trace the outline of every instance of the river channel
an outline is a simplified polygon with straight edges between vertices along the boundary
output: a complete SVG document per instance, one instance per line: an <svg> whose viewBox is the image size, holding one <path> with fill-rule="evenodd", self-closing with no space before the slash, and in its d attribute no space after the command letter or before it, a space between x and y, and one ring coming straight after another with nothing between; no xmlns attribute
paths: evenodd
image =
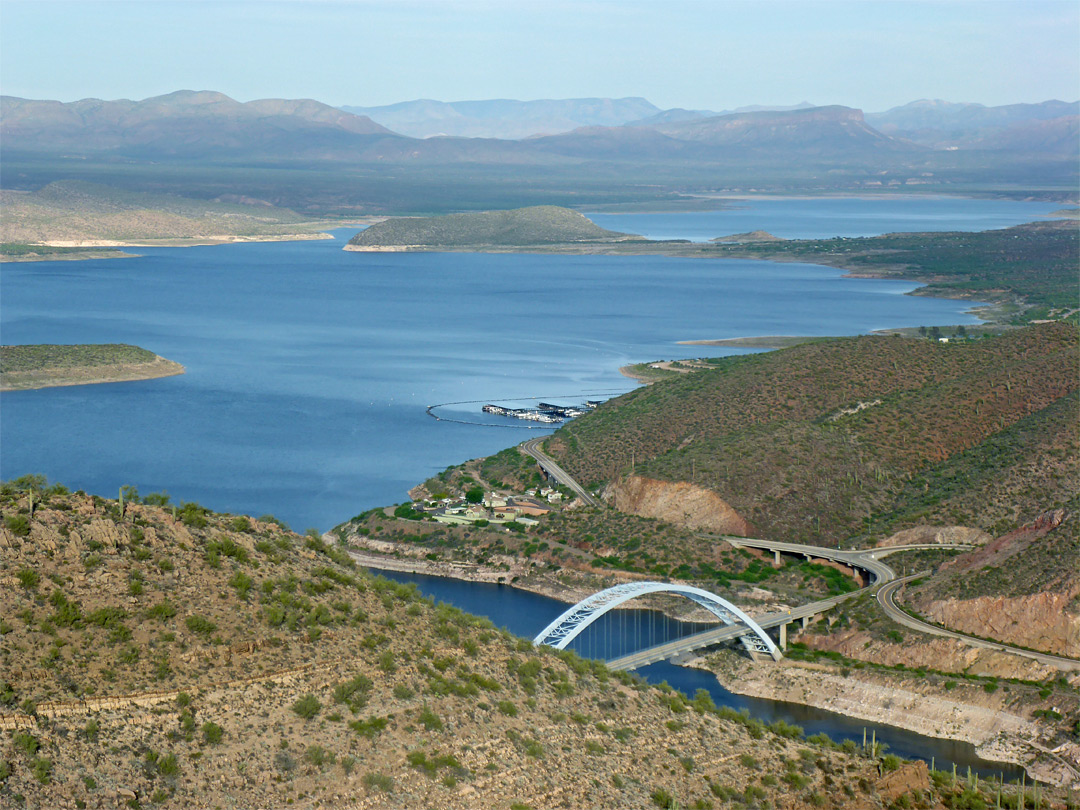
<svg viewBox="0 0 1080 810"><path fill-rule="evenodd" d="M639 669L636 673L653 683L664 682L692 697L698 689L705 689L717 704L746 712L766 723L780 720L803 727L807 736L822 733L838 742L849 739L861 744L864 732L868 741L874 736L890 752L906 758L921 759L941 770L948 770L955 764L958 772L966 773L967 767L982 777L1003 777L1009 781L1020 778L1023 770L1014 765L992 762L979 757L971 743L929 737L899 728L870 722L800 704L742 696L725 689L712 674L701 670L662 662ZM486 618L520 636L531 638L569 606L560 601L505 585L470 582L449 578L371 569L375 572L395 581L414 583L424 595ZM620 610L604 631L613 638L600 640L584 638L578 653L592 657L607 658L704 629L706 625L668 620L663 615L651 610Z"/></svg>

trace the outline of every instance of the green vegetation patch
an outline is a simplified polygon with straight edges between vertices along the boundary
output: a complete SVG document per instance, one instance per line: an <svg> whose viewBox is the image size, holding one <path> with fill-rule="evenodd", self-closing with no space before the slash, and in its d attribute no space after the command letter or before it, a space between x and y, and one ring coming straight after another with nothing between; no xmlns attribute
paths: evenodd
<svg viewBox="0 0 1080 810"><path fill-rule="evenodd" d="M154 353L136 346L124 344L33 344L0 346L0 374L86 367L149 363L154 361L156 357Z"/></svg>
<svg viewBox="0 0 1080 810"><path fill-rule="evenodd" d="M789 241L716 246L716 254L766 259L787 259L830 264L888 277L911 278L929 282L919 294L977 298L996 301L1015 295L1036 306L1072 310L1078 306L1076 269L1080 261L1080 233L1075 222L1044 222L981 232L897 233L874 237Z"/></svg>
<svg viewBox="0 0 1080 810"><path fill-rule="evenodd" d="M1001 336L946 343L875 335L802 345L767 354L725 358L714 367L630 392L561 428L546 443L547 451L587 487L633 475L664 481L691 482L717 493L766 538L808 543L865 542L928 519L1003 532L1068 499L1076 489L1078 331L1072 324L1050 323L1009 331Z"/></svg>

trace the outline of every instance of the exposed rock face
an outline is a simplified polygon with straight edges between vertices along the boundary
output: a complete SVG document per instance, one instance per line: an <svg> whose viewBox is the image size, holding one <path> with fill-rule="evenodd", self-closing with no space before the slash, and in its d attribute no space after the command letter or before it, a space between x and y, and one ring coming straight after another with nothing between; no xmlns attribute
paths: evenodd
<svg viewBox="0 0 1080 810"><path fill-rule="evenodd" d="M1075 657L1080 655L1080 609L1076 603L1080 592L1080 572L1075 535L1066 524L1070 517L1064 508L1044 511L1028 524L983 544L944 563L935 576L923 586L911 589L908 598L914 608L932 620L958 631L995 639L1051 653Z"/></svg>
<svg viewBox="0 0 1080 810"><path fill-rule="evenodd" d="M739 536L748 536L751 532L750 524L733 508L714 492L687 482L668 482L636 476L631 476L623 481L609 485L605 493L605 498L613 502L616 509L633 514L654 518L694 528L712 529Z"/></svg>
<svg viewBox="0 0 1080 810"><path fill-rule="evenodd" d="M963 633L975 634L1051 653L1073 657L1080 656L1080 615L1069 607L1077 593L1044 592L1020 597L1000 597L988 596L965 600L953 599L932 601L920 606L921 611L932 620Z"/></svg>
<svg viewBox="0 0 1080 810"><path fill-rule="evenodd" d="M928 544L961 544L982 545L991 540L991 535L978 529L960 526L918 526L898 532L877 544L881 547L889 547L903 545Z"/></svg>

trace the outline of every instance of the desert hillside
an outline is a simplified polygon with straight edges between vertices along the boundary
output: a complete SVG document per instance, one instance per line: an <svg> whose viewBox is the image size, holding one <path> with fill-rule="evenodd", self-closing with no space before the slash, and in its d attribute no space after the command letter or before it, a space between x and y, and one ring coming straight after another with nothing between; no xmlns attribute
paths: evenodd
<svg viewBox="0 0 1080 810"><path fill-rule="evenodd" d="M605 488L615 503L634 503L635 477L672 485L686 482L709 491L750 531L766 537L813 544L874 542L898 530L926 523L970 526L996 535L1015 529L1047 509L1061 507L1077 489L1077 330L1071 324L1053 323L1007 332L997 337L940 341L868 336L801 345L771 353L718 359L710 367L634 391L563 427L547 441L548 452L585 485Z"/></svg>
<svg viewBox="0 0 1080 810"><path fill-rule="evenodd" d="M909 791L932 796L925 767L868 757L851 745L840 749L821 739L803 740L785 724L770 726L713 706L707 697L685 698L569 655L536 649L481 620L420 598L413 588L374 578L358 568L340 547L289 532L272 519L212 514L192 503L173 509L162 495L105 500L28 478L4 485L0 499L0 617L0 804L31 807L210 806L491 807L675 807L768 802L777 807L873 807Z"/></svg>

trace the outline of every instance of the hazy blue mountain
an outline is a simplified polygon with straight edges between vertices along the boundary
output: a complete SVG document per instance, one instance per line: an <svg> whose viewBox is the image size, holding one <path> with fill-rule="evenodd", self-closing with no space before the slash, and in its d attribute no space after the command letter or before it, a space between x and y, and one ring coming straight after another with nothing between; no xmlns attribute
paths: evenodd
<svg viewBox="0 0 1080 810"><path fill-rule="evenodd" d="M720 160L749 156L773 162L782 162L799 156L820 155L863 157L869 154L919 152L921 147L884 135L866 124L861 111L841 106L827 106L792 110L739 113L660 123L652 126L626 126L614 128L587 128L533 141L542 148L562 154L596 158L606 154L623 158Z"/></svg>
<svg viewBox="0 0 1080 810"><path fill-rule="evenodd" d="M585 126L616 126L659 113L659 108L642 98L583 98L576 99L520 101L505 99L447 102L424 99L376 107L345 106L340 108L351 113L366 116L396 132L418 138L445 136L519 139L537 135L561 133Z"/></svg>
<svg viewBox="0 0 1080 810"><path fill-rule="evenodd" d="M676 139L717 146L758 149L765 148L782 148L820 152L848 152L868 149L881 150L905 150L911 147L876 130L865 122L862 111L837 105L778 111L753 111L656 126L655 130Z"/></svg>
<svg viewBox="0 0 1080 810"><path fill-rule="evenodd" d="M777 112L798 110L811 108L816 106L804 101L798 104L785 106L751 105L722 111L696 110L690 110L682 108L673 108L636 121L629 122L626 126L645 126L649 127L662 124L675 123L727 115L751 112Z"/></svg>
<svg viewBox="0 0 1080 810"><path fill-rule="evenodd" d="M1038 143L1047 141L1038 133L1049 131L1068 131L1069 124L1060 124L1044 127L1039 123L1080 116L1080 102L1066 102L1054 100L1033 104L1017 104L989 107L979 104L924 99L885 111L866 115L867 122L883 132L932 147L1025 148L1026 132L1031 132L1031 148L1040 148ZM1004 134L1010 130L1016 130L1010 135Z"/></svg>
<svg viewBox="0 0 1080 810"><path fill-rule="evenodd" d="M367 118L350 114L313 100L264 99L243 104L215 91L181 91L140 101L87 99L69 103L0 97L0 135L5 149L35 151L70 149L80 152L139 151L179 155L250 150L262 153L289 153L298 148L310 152L340 145L361 136L393 136L390 131Z"/></svg>

